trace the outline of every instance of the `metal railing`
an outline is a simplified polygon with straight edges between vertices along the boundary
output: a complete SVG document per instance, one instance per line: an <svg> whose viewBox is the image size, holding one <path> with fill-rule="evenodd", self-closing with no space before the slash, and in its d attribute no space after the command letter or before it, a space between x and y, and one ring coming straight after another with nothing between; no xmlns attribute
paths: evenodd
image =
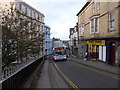
<svg viewBox="0 0 120 90"><path fill-rule="evenodd" d="M11 66L6 67L2 70L2 74L0 76L0 84L2 84L2 88L14 88L20 86L21 88L20 83L24 81L27 76L31 73L33 72L31 71L35 71L34 70L41 62L42 60L43 62L44 56L41 57L37 57L37 58L25 61L19 64L13 65L9 65ZM20 80L21 79L23 80Z"/></svg>

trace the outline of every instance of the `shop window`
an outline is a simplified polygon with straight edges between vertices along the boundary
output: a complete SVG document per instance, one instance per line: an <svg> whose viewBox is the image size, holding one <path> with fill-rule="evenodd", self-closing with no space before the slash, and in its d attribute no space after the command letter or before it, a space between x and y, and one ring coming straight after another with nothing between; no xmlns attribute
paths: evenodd
<svg viewBox="0 0 120 90"><path fill-rule="evenodd" d="M100 61L104 61L105 63L106 59L106 55L107 57L106 51L106 49L107 51L106 46L99 46L99 59Z"/></svg>
<svg viewBox="0 0 120 90"><path fill-rule="evenodd" d="M97 46L93 45L92 52L96 53L97 51L96 47Z"/></svg>

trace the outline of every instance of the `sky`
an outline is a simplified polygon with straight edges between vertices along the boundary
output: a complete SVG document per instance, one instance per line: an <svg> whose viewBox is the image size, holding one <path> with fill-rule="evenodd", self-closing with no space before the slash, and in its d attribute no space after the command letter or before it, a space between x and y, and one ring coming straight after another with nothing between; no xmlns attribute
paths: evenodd
<svg viewBox="0 0 120 90"><path fill-rule="evenodd" d="M77 17L76 15L84 5L86 2L86 0L22 0L24 1L39 11L45 15L44 21L46 26L47 24L51 29L51 38L55 37L56 38L60 38L62 40L69 40L69 30L70 28L74 28L74 27L76 24L78 20L77 21Z"/></svg>

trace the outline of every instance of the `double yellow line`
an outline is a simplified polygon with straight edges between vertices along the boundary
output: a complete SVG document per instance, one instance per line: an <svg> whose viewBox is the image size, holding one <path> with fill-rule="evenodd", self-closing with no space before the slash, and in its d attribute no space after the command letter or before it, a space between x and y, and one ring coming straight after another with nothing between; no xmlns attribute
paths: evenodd
<svg viewBox="0 0 120 90"><path fill-rule="evenodd" d="M72 81L65 76L65 75L59 68L55 63L53 63L55 67L63 77L75 90L80 90Z"/></svg>

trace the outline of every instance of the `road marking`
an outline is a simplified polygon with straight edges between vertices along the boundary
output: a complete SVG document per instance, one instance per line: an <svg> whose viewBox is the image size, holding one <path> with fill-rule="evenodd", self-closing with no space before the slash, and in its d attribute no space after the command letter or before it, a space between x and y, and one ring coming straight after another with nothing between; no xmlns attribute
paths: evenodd
<svg viewBox="0 0 120 90"><path fill-rule="evenodd" d="M76 90L80 90L70 79L69 80L67 76L65 76L65 75L59 68L57 65L58 64L52 63L54 64L56 68L66 81Z"/></svg>
<svg viewBox="0 0 120 90"><path fill-rule="evenodd" d="M113 77L113 74L111 74L108 72L103 71L98 69L97 71L95 68L86 66L80 63L77 63L83 66L85 68L98 73L106 76L112 78L119 80L120 80L120 76L118 75L114 75ZM99 70L99 71L98 72L98 70Z"/></svg>

